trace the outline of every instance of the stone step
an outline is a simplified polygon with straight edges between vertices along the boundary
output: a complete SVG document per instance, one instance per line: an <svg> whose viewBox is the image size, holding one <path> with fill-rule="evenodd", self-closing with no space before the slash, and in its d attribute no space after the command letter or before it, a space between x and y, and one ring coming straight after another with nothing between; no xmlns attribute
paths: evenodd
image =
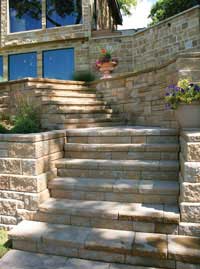
<svg viewBox="0 0 200 269"><path fill-rule="evenodd" d="M63 225L50 224L39 222L27 221L23 221L9 233L9 237L12 241L13 247L14 249L41 253L55 255L102 261L108 261L108 255L111 262L130 264L132 259L139 257L151 257L151 259L158 259L166 261L170 260L196 263L197 265L200 261L200 252L199 248L200 242L200 238L195 237L172 235L156 234L127 231L91 228Z"/></svg>
<svg viewBox="0 0 200 269"><path fill-rule="evenodd" d="M86 113L54 113L50 113L42 115L42 118L48 120L52 120L52 119L57 122L64 121L70 119L81 119L79 120L86 119L102 119L103 117L105 118L118 117L118 114L116 113L109 113L102 111L101 112L93 113L94 112Z"/></svg>
<svg viewBox="0 0 200 269"><path fill-rule="evenodd" d="M74 105L82 107L80 106L101 106L106 105L106 102L97 100L90 99L86 99L86 100L82 98L83 99L75 98L67 98L67 100L50 100L44 101L42 99L42 105L63 105L70 106Z"/></svg>
<svg viewBox="0 0 200 269"><path fill-rule="evenodd" d="M35 83L36 82L29 82L28 81L27 86L29 90L31 88L36 90L39 89L51 91L52 90L63 90L80 91L86 91L90 90L91 92L97 90L94 88L88 88L85 84L84 82L66 81L56 80L58 81L54 82L51 79L51 82L46 81L48 82L45 83L44 81Z"/></svg>
<svg viewBox="0 0 200 269"><path fill-rule="evenodd" d="M179 145L173 144L114 144L95 144L67 143L65 146L65 158L97 159L130 160L140 159L153 160L178 160Z"/></svg>
<svg viewBox="0 0 200 269"><path fill-rule="evenodd" d="M67 103L71 102L76 104L80 103L82 104L83 102L87 104L90 103L88 104L95 102L103 102L105 101L101 98L99 98L92 96L94 97L86 96L88 97L81 96L83 97L77 96L59 96L46 96L42 95L42 102L63 102L61 103L65 102Z"/></svg>
<svg viewBox="0 0 200 269"><path fill-rule="evenodd" d="M85 259L71 258L45 254L36 253L25 251L14 250L10 250L0 261L0 268L3 269L34 269L32 268L39 269L56 269L54 268L61 269L158 269L160 268L144 267L142 266L122 265L115 263L103 262L93 261Z"/></svg>
<svg viewBox="0 0 200 269"><path fill-rule="evenodd" d="M106 108L104 107L106 106L94 107L90 107L80 108L78 105L77 107L75 106L70 108L67 106L56 106L53 105L49 106L43 106L42 109L43 113L54 114L52 115L57 115L61 114L62 115L69 114L69 117L72 113L72 116L75 115L83 116L85 114L91 116L91 113L95 115L96 114L106 113L107 114L113 113L112 109Z"/></svg>
<svg viewBox="0 0 200 269"><path fill-rule="evenodd" d="M144 231L160 233L174 233L180 218L179 214L179 210L177 206L173 205L145 203L128 203L104 201L80 200L62 199L50 198L39 206L39 212L33 217L36 220L61 224L67 224L80 226L113 229L137 231Z"/></svg>
<svg viewBox="0 0 200 269"><path fill-rule="evenodd" d="M56 166L58 170L58 177L85 177L96 178L127 179L132 179L139 180L143 179L146 180L150 179L161 180L178 180L179 165L179 161L168 161L136 160L116 160L82 159L61 159L56 162Z"/></svg>
<svg viewBox="0 0 200 269"><path fill-rule="evenodd" d="M96 92L88 90L82 91L84 90L76 90L78 91L70 90L43 90L41 94L41 91L36 92L36 96L43 96L45 98L58 97L62 98L62 97L66 98L67 97L72 98L76 97L77 98L97 98L97 96ZM98 97L98 98L102 98L100 94Z"/></svg>
<svg viewBox="0 0 200 269"><path fill-rule="evenodd" d="M48 124L88 124L93 123L110 122L120 122L121 120L121 118L116 115L108 114L110 115L104 114L103 114L98 117L93 117L92 113L90 117L91 118L72 118L72 117L65 119L63 119L59 117L49 117L46 119L42 119L41 121L43 125Z"/></svg>
<svg viewBox="0 0 200 269"><path fill-rule="evenodd" d="M68 177L69 178L56 178L49 182L48 188L51 190L51 196L54 198L72 199L81 200L93 200L121 202L142 203L148 203L148 202L160 204L175 204L178 202L179 186L178 182L174 181L143 180L104 179L100 179Z"/></svg>
<svg viewBox="0 0 200 269"><path fill-rule="evenodd" d="M104 127L118 126L120 124L125 124L121 121L116 121L115 123L112 119L112 121L105 122L107 121L102 122L92 123L78 123L74 124L70 123L66 124L52 124L47 122L43 127L48 130L59 130L75 128L77 129L80 128L102 127L106 128Z"/></svg>
<svg viewBox="0 0 200 269"><path fill-rule="evenodd" d="M96 111L104 111L108 109L110 110L110 108L106 105L103 104L99 105L98 105L78 104L66 104L68 103L60 104L52 104L44 103L42 107L42 111L48 113L68 113L68 112L72 113L72 111L76 111L74 112L80 111L80 113L86 113Z"/></svg>
<svg viewBox="0 0 200 269"><path fill-rule="evenodd" d="M112 144L116 143L123 144L137 143L142 144L146 143L149 144L178 144L179 142L177 134L177 130L173 129L169 129L155 128L157 127L150 128L127 126L115 126L117 127L103 128L87 128L76 130L77 129L67 130L68 143L81 143L104 144Z"/></svg>

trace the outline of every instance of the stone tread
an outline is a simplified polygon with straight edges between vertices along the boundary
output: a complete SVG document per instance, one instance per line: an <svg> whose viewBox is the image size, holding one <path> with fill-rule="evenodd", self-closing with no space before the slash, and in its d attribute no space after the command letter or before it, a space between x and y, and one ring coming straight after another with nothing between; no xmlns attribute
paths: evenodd
<svg viewBox="0 0 200 269"><path fill-rule="evenodd" d="M115 264L117 263L100 262L83 259L63 257L59 256L43 254L35 253L24 251L14 250L10 250L0 261L0 268L3 269L56 269L54 268L61 269L157 269L159 268L151 267L135 266L125 265ZM164 267L159 269L165 269Z"/></svg>
<svg viewBox="0 0 200 269"><path fill-rule="evenodd" d="M112 151L121 152L160 152L178 152L179 150L179 145L175 144L138 144L97 144L71 143L66 143L65 146L65 151L81 151L88 152L86 151L92 152L96 152L96 151L100 152L104 152L108 151L108 152Z"/></svg>
<svg viewBox="0 0 200 269"><path fill-rule="evenodd" d="M43 203L39 207L40 212L51 214L58 214L62 215L87 217L91 218L93 217L106 219L119 220L147 221L148 222L173 223L179 223L180 218L178 206L174 205L170 205L139 203L128 203L116 202L104 201L80 200L62 199L50 198Z"/></svg>
<svg viewBox="0 0 200 269"><path fill-rule="evenodd" d="M148 180L144 180L110 179L80 178L76 177L59 177L50 181L48 185L48 189L67 190L78 190L83 191L104 192L127 193L153 194L167 195L178 195L179 191L179 183L175 181L170 181Z"/></svg>
<svg viewBox="0 0 200 269"><path fill-rule="evenodd" d="M101 108L103 109L96 107L86 107L83 109L82 109L79 107L70 108L67 106L61 109L57 109L55 108L54 110L50 109L48 109L48 114L57 114L61 115L70 114L78 114L80 113L87 114L91 115L91 113L94 114L112 114L113 112L113 110L108 108Z"/></svg>
<svg viewBox="0 0 200 269"><path fill-rule="evenodd" d="M40 252L44 252L47 254L55 254L55 251L63 257L64 252L60 253L59 246L63 249L73 249L78 251L75 254L71 253L71 257L77 257L82 258L82 254L85 250L89 253L92 251L109 253L133 256L143 256L162 259L164 260L169 259L196 263L200 263L200 251L199 247L200 243L200 238L188 236L172 235L157 234L126 231L91 228L64 225L48 224L43 222L23 221L9 233L9 238L13 240L13 244L17 247L17 243L18 239L22 243L19 245L21 250L27 250L26 247L29 242L32 246L37 245L37 249ZM44 247L48 244L48 248ZM104 256L100 259L103 260Z"/></svg>
<svg viewBox="0 0 200 269"><path fill-rule="evenodd" d="M67 100L42 100L42 104L45 105L54 105L52 104L61 105L73 105L84 106L88 105L90 106L103 105L107 105L105 104L107 103L102 100L91 100L93 99L88 100L76 98L67 98Z"/></svg>
<svg viewBox="0 0 200 269"><path fill-rule="evenodd" d="M105 114L106 115L101 115L101 117L95 118L95 116L93 119L91 114L91 118L75 118L71 117L70 119L59 119L54 123L59 124L86 124L102 122L120 122L121 120L121 118L115 115L109 115ZM48 120L48 124L51 124L51 122L53 120L55 121L53 117L52 116L52 120L49 116Z"/></svg>
<svg viewBox="0 0 200 269"><path fill-rule="evenodd" d="M117 169L129 171L136 170L144 170L144 169L152 171L178 171L179 167L179 162L174 160L175 161L166 161L138 160L113 160L91 159L69 159L65 158L59 160L55 162L56 167L59 169L60 168L65 169L69 168L76 169L80 168L81 169L105 169L110 170Z"/></svg>
<svg viewBox="0 0 200 269"><path fill-rule="evenodd" d="M107 127L106 129L102 127L92 128L84 128L80 130L72 129L67 130L67 136L138 136L145 135L166 136L177 136L179 132L175 129L160 128L156 127L152 127L146 128L148 127L132 126L117 126L115 127L110 127L112 128Z"/></svg>

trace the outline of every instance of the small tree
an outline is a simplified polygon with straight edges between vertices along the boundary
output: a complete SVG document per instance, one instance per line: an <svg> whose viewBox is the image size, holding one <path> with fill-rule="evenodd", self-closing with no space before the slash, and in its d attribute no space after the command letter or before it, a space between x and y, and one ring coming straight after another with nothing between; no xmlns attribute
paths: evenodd
<svg viewBox="0 0 200 269"><path fill-rule="evenodd" d="M153 25L172 16L177 14L194 6L200 4L200 0L158 0L153 6L151 9L151 11L149 17L150 19L151 17L152 21L151 25Z"/></svg>
<svg viewBox="0 0 200 269"><path fill-rule="evenodd" d="M137 0L118 0L119 5L121 10L124 15L131 15L131 13L130 9L135 6L136 6L137 2Z"/></svg>

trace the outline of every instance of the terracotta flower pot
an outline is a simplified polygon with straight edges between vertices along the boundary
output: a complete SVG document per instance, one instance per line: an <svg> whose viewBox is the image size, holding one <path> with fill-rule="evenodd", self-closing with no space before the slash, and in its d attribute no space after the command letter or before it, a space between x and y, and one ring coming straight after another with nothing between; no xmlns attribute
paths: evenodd
<svg viewBox="0 0 200 269"><path fill-rule="evenodd" d="M175 112L176 118L180 126L180 128L184 129L185 128L200 128L200 102L194 102L196 103L188 104L179 104L177 109Z"/></svg>
<svg viewBox="0 0 200 269"><path fill-rule="evenodd" d="M99 70L102 74L101 80L102 79L107 79L112 77L111 74L116 66L117 66L117 63L115 62L109 61L111 62L106 62L99 64Z"/></svg>

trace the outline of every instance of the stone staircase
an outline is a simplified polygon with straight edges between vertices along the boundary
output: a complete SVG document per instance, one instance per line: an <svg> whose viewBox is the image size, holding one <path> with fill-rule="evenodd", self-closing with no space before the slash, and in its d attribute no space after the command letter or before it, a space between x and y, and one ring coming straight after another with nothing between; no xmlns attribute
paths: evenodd
<svg viewBox="0 0 200 269"><path fill-rule="evenodd" d="M179 168L178 155L179 149L177 132L172 129L129 127L104 127L67 130L67 142L65 146L65 158L56 162L57 176L49 182L50 198L40 205L38 212L34 215L32 220L24 220L10 232L9 236L12 241L14 249L26 251L98 261L143 266L172 269L176 268L181 269L178 264L187 263L196 264L200 263L200 239L196 237L179 235L179 228L180 217L178 204L179 188L178 178Z"/></svg>
<svg viewBox="0 0 200 269"><path fill-rule="evenodd" d="M123 122L117 113L112 111L106 102L105 102L100 94L96 95L96 89L92 89L83 85L78 83L76 85L60 84L47 85L39 84L36 85L36 93L39 98L41 98L42 112L42 126L47 130L59 129L74 128L99 127L100 126L113 126L124 123Z"/></svg>

